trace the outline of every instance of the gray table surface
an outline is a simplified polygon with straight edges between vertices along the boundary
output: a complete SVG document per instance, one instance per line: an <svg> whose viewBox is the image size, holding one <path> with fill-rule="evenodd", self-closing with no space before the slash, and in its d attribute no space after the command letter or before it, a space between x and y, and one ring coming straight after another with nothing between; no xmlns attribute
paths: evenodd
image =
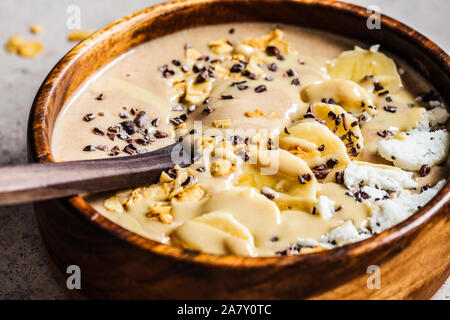
<svg viewBox="0 0 450 320"><path fill-rule="evenodd" d="M45 52L38 59L24 59L7 53L0 48L0 165L22 163L26 162L26 129L28 113L35 94L46 75L52 67L74 44L65 40L68 33L66 22L68 17L67 10L69 5L78 5L81 10L81 28L98 29L127 14L162 1L140 0L123 1L119 0L1 0L0 5L0 43L3 47L10 35L21 34L29 38L39 38L45 46ZM0 299L66 299L70 296L57 284L49 268L41 246L34 216L30 205L0 207ZM450 0L355 0L351 2L365 6L376 5L385 13L415 28L430 38L449 53L450 41L448 34L448 12L450 12ZM46 27L46 32L38 36L31 35L27 28L34 23L40 23ZM434 299L450 299L450 284L448 279L447 284L435 295Z"/></svg>

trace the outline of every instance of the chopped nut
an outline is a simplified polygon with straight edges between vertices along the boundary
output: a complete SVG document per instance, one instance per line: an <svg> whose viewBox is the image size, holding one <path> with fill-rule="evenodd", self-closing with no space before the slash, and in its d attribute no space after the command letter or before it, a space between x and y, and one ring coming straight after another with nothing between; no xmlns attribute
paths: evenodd
<svg viewBox="0 0 450 320"><path fill-rule="evenodd" d="M104 207L108 210L118 213L123 213L124 211L124 209L121 203L120 202L118 197L114 196L109 198L104 201Z"/></svg>
<svg viewBox="0 0 450 320"><path fill-rule="evenodd" d="M93 33L92 30L84 29L86 30L80 29L76 30L75 30L69 33L67 39L70 41L81 41L85 39L91 35Z"/></svg>
<svg viewBox="0 0 450 320"><path fill-rule="evenodd" d="M149 211L146 216L151 219L158 219L162 222L166 224L169 224L173 222L173 217L171 213L172 207L169 205L164 204L160 203L155 203L157 204L153 204L149 207Z"/></svg>
<svg viewBox="0 0 450 320"><path fill-rule="evenodd" d="M45 27L42 25L38 24L34 24L30 26L30 32L32 32L34 34L40 34L44 32L45 31Z"/></svg>
<svg viewBox="0 0 450 320"><path fill-rule="evenodd" d="M160 219L163 223L168 224L172 223L173 221L173 216L170 214L161 214L160 217Z"/></svg>
<svg viewBox="0 0 450 320"><path fill-rule="evenodd" d="M211 166L210 171L213 176L223 176L228 174L232 171L233 167L231 161L230 161L226 159L215 159L211 164Z"/></svg>
<svg viewBox="0 0 450 320"><path fill-rule="evenodd" d="M42 44L38 41L37 40L33 40L33 41L24 42L17 47L17 53L23 57L29 58L33 58L41 54L44 48Z"/></svg>
<svg viewBox="0 0 450 320"><path fill-rule="evenodd" d="M244 113L246 115L244 116L251 117L260 117L264 116L264 112L263 111L259 109L255 109L254 111L248 111Z"/></svg>
<svg viewBox="0 0 450 320"><path fill-rule="evenodd" d="M6 45L6 50L10 53L17 53L19 48L24 42L23 38L19 35L14 35L12 36L11 36L7 44Z"/></svg>
<svg viewBox="0 0 450 320"><path fill-rule="evenodd" d="M231 120L230 119L226 119L224 120L217 120L213 122L214 127L219 128L228 128L231 122Z"/></svg>
<svg viewBox="0 0 450 320"><path fill-rule="evenodd" d="M219 55L223 54L230 53L233 51L233 47L232 47L227 39L219 39L217 40L208 42L208 45L211 51Z"/></svg>
<svg viewBox="0 0 450 320"><path fill-rule="evenodd" d="M126 210L130 210L137 201L144 199L142 192L142 188L135 188L131 193L131 197L126 201L125 201L124 205L126 209Z"/></svg>
<svg viewBox="0 0 450 320"><path fill-rule="evenodd" d="M197 201L201 199L202 199L206 192L205 191L203 187L198 185L190 185L185 187L183 191L177 195L177 199L180 201Z"/></svg>

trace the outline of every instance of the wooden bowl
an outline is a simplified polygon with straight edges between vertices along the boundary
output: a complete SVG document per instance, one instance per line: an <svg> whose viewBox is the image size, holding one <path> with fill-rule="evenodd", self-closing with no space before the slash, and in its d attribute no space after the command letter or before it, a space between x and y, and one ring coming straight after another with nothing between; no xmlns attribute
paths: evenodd
<svg viewBox="0 0 450 320"><path fill-rule="evenodd" d="M65 287L67 266L75 264L81 268L81 288L74 296L89 298L108 298L269 299L273 298L290 299L306 298L319 299L429 299L450 275L450 222L449 217L450 183L444 189L428 204L404 222L364 241L324 252L290 257L252 258L203 254L161 244L133 233L106 219L79 197L35 203L35 211L42 240L54 271ZM422 73L440 91L449 106L450 102L449 90L450 60L448 55L431 41L412 29L386 16L381 16L381 30L367 30L366 21L370 14L363 8L335 1L305 0L278 1L274 0L187 0L167 3L142 10L126 17L97 32L70 51L53 69L38 92L31 111L29 123L29 155L31 161L48 162L53 160L50 143L53 126L61 107L82 82L100 68L131 48L146 41L190 27L218 23L252 21L278 22L321 29L371 43L380 43L386 49L399 55ZM372 265L379 265L381 273L381 289L369 289L367 268Z"/></svg>

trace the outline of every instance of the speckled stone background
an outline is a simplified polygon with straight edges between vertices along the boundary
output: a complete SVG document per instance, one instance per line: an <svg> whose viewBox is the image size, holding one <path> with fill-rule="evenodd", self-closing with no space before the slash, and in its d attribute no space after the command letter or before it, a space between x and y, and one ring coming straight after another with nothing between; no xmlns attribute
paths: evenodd
<svg viewBox="0 0 450 320"><path fill-rule="evenodd" d="M0 0L0 7L0 89L0 165L26 162L26 130L28 113L35 94L46 75L53 66L74 44L65 40L68 32L66 22L68 17L67 10L69 5L78 5L81 10L81 28L98 29L127 14L163 1L137 0L20 0ZM66 299L70 296L56 282L49 268L41 246L33 213L30 205L0 207L0 299ZM450 0L356 0L351 2L365 6L376 5L385 13L402 21L418 30L430 38L448 52L450 48L448 13L450 9ZM20 34L29 39L39 39L45 45L45 51L38 59L25 59L7 54L2 45L7 42L9 35ZM34 23L39 23L47 27L44 34L37 36L28 33L28 27ZM448 280L446 285L435 295L434 299L450 299L450 285Z"/></svg>

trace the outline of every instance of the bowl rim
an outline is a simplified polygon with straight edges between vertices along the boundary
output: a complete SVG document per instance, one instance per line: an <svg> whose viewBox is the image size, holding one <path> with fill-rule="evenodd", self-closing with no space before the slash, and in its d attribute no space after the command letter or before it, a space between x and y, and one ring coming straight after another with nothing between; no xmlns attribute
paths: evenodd
<svg viewBox="0 0 450 320"><path fill-rule="evenodd" d="M344 258L354 258L380 247L385 247L410 235L436 216L444 208L448 207L450 200L450 181L447 181L443 189L427 204L407 219L380 233L358 242L319 252L283 257L246 257L230 255L216 255L199 252L160 243L128 230L106 218L89 205L82 197L78 196L61 199L57 201L66 201L84 218L114 236L134 246L157 255L183 261L217 267L238 269L243 268L261 268L273 266L286 266L299 263L312 263L325 260L334 261ZM152 14L153 16L183 7L220 2L231 2L231 0L176 0L146 8L126 16L99 30L70 50L55 66L50 72L39 89L32 106L28 122L28 133L29 155L31 161L44 162L53 162L48 133L47 117L41 113L47 111L51 96L57 88L58 83L74 62L94 45L127 24L131 25ZM417 31L390 17L382 14L380 19L382 27L392 30L401 36L411 41L425 51L450 75L450 59L446 52ZM339 1L321 0L285 0L285 1L307 5L313 5L338 11L358 17L367 19L370 15L365 8L352 4ZM276 0L258 0L262 2L283 4ZM233 2L248 2L248 0L233 0ZM46 85L50 80L52 84L50 87Z"/></svg>

